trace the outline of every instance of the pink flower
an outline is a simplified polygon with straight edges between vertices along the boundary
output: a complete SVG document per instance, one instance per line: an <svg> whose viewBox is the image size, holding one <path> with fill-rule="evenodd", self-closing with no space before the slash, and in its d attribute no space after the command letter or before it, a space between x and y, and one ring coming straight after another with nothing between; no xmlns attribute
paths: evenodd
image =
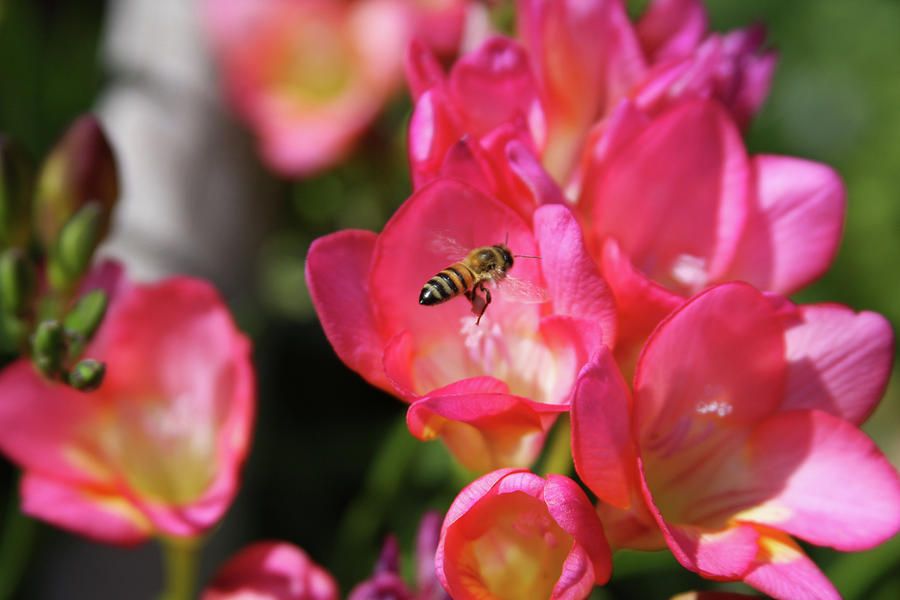
<svg viewBox="0 0 900 600"><path fill-rule="evenodd" d="M599 520L585 494L571 479L558 475L550 475L545 479L523 470L504 469L485 475L462 490L451 506L445 519L435 560L438 576L448 593L456 600L483 598L514 599L574 599L586 597L595 585L604 583L609 579L611 568L610 552Z"/></svg>
<svg viewBox="0 0 900 600"><path fill-rule="evenodd" d="M380 235L364 231L343 231L314 241L307 257L307 279L312 298L327 337L342 360L371 383L411 403L407 419L411 432L423 439L440 437L466 467L483 472L502 466L527 466L533 461L556 414L566 411L571 389L580 368L601 343L614 341L614 308L602 279L584 248L579 227L567 207L546 205L535 212L533 220L526 220L505 205L454 179L440 179L418 190L396 213ZM416 301L424 284L436 273L460 259L467 250L506 241L514 254L541 256L537 259L516 258L510 274L534 288L545 290L545 303L526 303L499 288L478 326L463 295L436 306L422 306ZM450 253L440 247L448 236L464 249Z"/></svg>
<svg viewBox="0 0 900 600"><path fill-rule="evenodd" d="M839 176L828 166L800 159L768 155L748 156L735 124L716 101L686 100L652 119L629 103L621 104L585 170L578 205L589 246L597 258L621 308L620 359L625 347L636 348L662 318L689 296L719 281L744 280L763 290L789 295L825 272L837 251L843 223L845 190Z"/></svg>
<svg viewBox="0 0 900 600"><path fill-rule="evenodd" d="M837 305L799 306L765 295L740 282L716 286L692 299L667 318L650 337L637 364L632 396L606 352L582 372L573 403L573 454L579 475L604 503L599 509L612 546L651 549L667 545L682 565L711 579L741 580L776 598L833 598L838 594L790 536L850 552L870 548L895 535L900 527L900 479L892 466L858 427L876 406L889 376L892 353L892 335L889 324L876 313L856 313Z"/></svg>
<svg viewBox="0 0 900 600"><path fill-rule="evenodd" d="M401 84L403 54L412 37L432 42L432 47L443 53L456 51L462 32L469 0L448 0L420 5L412 0L362 0L351 2L339 0L205 0L204 13L214 51L231 104L259 137L263 157L272 168L286 175L305 175L326 168L342 159Z"/></svg>
<svg viewBox="0 0 900 600"><path fill-rule="evenodd" d="M338 586L328 572L311 560L303 550L287 542L267 541L258 542L244 548L224 564L201 595L202 600L238 600L252 598L256 600L337 600L339 596Z"/></svg>
<svg viewBox="0 0 900 600"><path fill-rule="evenodd" d="M217 293L204 281L176 277L154 285L120 285L99 333L86 352L107 364L106 379L97 391L83 394L42 379L25 359L16 362L0 373L0 449L24 470L21 491L23 512L94 539L123 544L140 542L153 535L195 537L213 526L227 509L239 486L239 472L247 451L254 411L254 381L248 340L238 331Z"/></svg>

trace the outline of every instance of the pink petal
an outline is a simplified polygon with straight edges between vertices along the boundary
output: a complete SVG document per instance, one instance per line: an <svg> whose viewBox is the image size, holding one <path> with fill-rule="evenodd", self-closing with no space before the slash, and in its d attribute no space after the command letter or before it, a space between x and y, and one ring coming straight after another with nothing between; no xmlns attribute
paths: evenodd
<svg viewBox="0 0 900 600"><path fill-rule="evenodd" d="M555 314L576 316L599 323L603 333L602 342L610 346L614 345L616 330L616 310L612 295L585 246L580 227L570 209L562 205L550 205L539 208L534 216L534 227L540 255L540 264L551 300Z"/></svg>
<svg viewBox="0 0 900 600"><path fill-rule="evenodd" d="M571 556L566 562L563 573L554 591L554 597L565 597L561 592L565 590L577 598L576 590L589 591L595 584L602 585L608 581L611 573L611 552L606 540L602 526L592 505L581 489L576 483L567 477L550 474L547 478L543 496L551 516L566 532L570 534L583 552L581 556ZM587 558L590 569L574 568L583 558ZM583 579L577 575L583 571L591 577Z"/></svg>
<svg viewBox="0 0 900 600"><path fill-rule="evenodd" d="M497 196L496 191L497 186L492 173L490 164L484 154L483 150L467 136L458 141L448 149L439 173L439 177L446 178L454 178L473 186L486 195Z"/></svg>
<svg viewBox="0 0 900 600"><path fill-rule="evenodd" d="M413 101L417 101L421 95L434 86L443 84L445 79L443 70L431 50L417 38L410 43L405 58L405 72L407 82Z"/></svg>
<svg viewBox="0 0 900 600"><path fill-rule="evenodd" d="M614 552L623 549L631 549L643 551L654 551L665 549L667 545L664 537L654 517L648 509L641 490L636 488L632 490L629 507L626 511L602 502L597 504L597 513L604 527L606 538Z"/></svg>
<svg viewBox="0 0 900 600"><path fill-rule="evenodd" d="M408 150L411 173L415 189L421 187L437 177L448 151L463 135L459 121L459 116L449 102L443 89L433 88L424 92L416 101L410 121L408 133Z"/></svg>
<svg viewBox="0 0 900 600"><path fill-rule="evenodd" d="M708 19L704 5L700 0L654 0L643 15L637 25L637 32L642 46L652 62L674 57L681 57L691 52L698 44L706 32Z"/></svg>
<svg viewBox="0 0 900 600"><path fill-rule="evenodd" d="M857 424L863 423L875 408L883 394L890 376L893 354L893 333L890 323L879 314L865 311L858 313L840 305L809 305L796 307L795 312L800 321L789 326L786 332L787 357L789 361L788 383L783 410L812 408L824 411Z"/></svg>
<svg viewBox="0 0 900 600"><path fill-rule="evenodd" d="M794 411L770 417L753 432L749 447L751 472L747 477L770 495L762 505L738 516L742 520L766 524L818 545L825 545L846 551L857 551L873 547L896 535L900 528L900 479L896 471L868 437L850 423L819 411Z"/></svg>
<svg viewBox="0 0 900 600"><path fill-rule="evenodd" d="M565 200L563 194L558 185L543 168L536 155L530 147L518 140L511 140L505 148L509 166L516 178L527 189L535 207L547 204L563 204Z"/></svg>
<svg viewBox="0 0 900 600"><path fill-rule="evenodd" d="M450 94L456 105L464 115L465 128L468 133L480 136L520 116L530 120L540 114L541 109L537 86L525 50L514 41L500 36L486 40L476 51L458 59L450 74L449 83Z"/></svg>
<svg viewBox="0 0 900 600"><path fill-rule="evenodd" d="M589 2L533 0L519 0L517 8L518 30L536 67L536 74L542 88L550 124L550 139L543 161L557 180L564 180L574 165L578 149L592 123L624 97L643 74L644 60L635 33L620 1L594 0Z"/></svg>
<svg viewBox="0 0 900 600"><path fill-rule="evenodd" d="M845 189L839 176L831 168L818 163L789 157L759 156L753 159L756 193L744 234L729 272L731 278L745 280L759 288L785 294L792 293L820 276L828 267L836 254L842 230L845 208Z"/></svg>
<svg viewBox="0 0 900 600"><path fill-rule="evenodd" d="M745 129L753 117L758 111L768 96L778 57L776 52L760 50L765 43L766 33L765 28L759 24L750 27L730 32L722 37L722 43L725 55L729 62L724 65L719 74L717 96L727 105L739 124Z"/></svg>
<svg viewBox="0 0 900 600"><path fill-rule="evenodd" d="M575 389L571 412L572 432L572 453L577 473L589 488L603 501L624 509L630 505L631 491L635 485L633 478L636 456L632 438L629 411L630 399L627 387L609 351L603 351L586 365L580 374Z"/></svg>
<svg viewBox="0 0 900 600"><path fill-rule="evenodd" d="M219 570L201 596L202 600L238 600L242 598L269 598L281 600L336 600L340 597L337 585L329 573L310 559L301 549L287 542L267 541L253 543L231 557Z"/></svg>
<svg viewBox="0 0 900 600"><path fill-rule="evenodd" d="M637 268L656 281L677 290L690 291L702 289L708 280L716 278L731 261L745 220L748 169L747 158L737 129L716 102L684 102L655 121L610 161L592 195L581 199L591 207L592 231L598 240L614 237Z"/></svg>
<svg viewBox="0 0 900 600"><path fill-rule="evenodd" d="M143 514L116 491L99 488L81 487L77 485L26 472L21 482L22 510L27 514L100 542L127 545L137 544L148 539L154 533L151 524Z"/></svg>
<svg viewBox="0 0 900 600"><path fill-rule="evenodd" d="M568 407L538 403L500 391L495 385L490 391L480 391L486 382L491 383L491 378L482 377L462 381L439 390L413 403L407 412L407 423L412 434L424 440L441 437L453 455L468 469L478 472L484 472L499 468L529 466L537 457L546 434L558 413L565 411Z"/></svg>
<svg viewBox="0 0 900 600"><path fill-rule="evenodd" d="M465 253L476 247L501 243L508 237L508 245L515 254L538 254L530 226L509 207L456 180L441 179L418 190L398 210L387 224L376 242L369 282L368 300L374 307L376 321L383 331L398 332L408 329L419 344L425 343L436 352L438 347L461 353L463 345L459 341L461 323L469 324L473 320L469 304L462 296L436 306L421 306L416 301L425 282L441 270L463 258ZM527 313L537 314L538 305L515 304L515 309L504 310L508 300L497 294L488 312L498 318L519 317ZM517 260L510 273L516 277L539 285L541 280L539 261Z"/></svg>
<svg viewBox="0 0 900 600"><path fill-rule="evenodd" d="M745 427L772 413L780 403L786 379L785 351L781 324L770 302L760 293L746 284L733 283L716 286L696 296L662 322L648 341L638 363L634 386L634 413L643 452L651 448L663 455L669 455L677 449L688 449L711 430L722 432Z"/></svg>
<svg viewBox="0 0 900 600"><path fill-rule="evenodd" d="M787 536L779 532L763 528L760 540L760 552L753 566L743 579L747 584L778 600L840 600L840 595L831 583L796 543Z"/></svg>
<svg viewBox="0 0 900 600"><path fill-rule="evenodd" d="M346 230L315 240L310 247L306 263L306 277L313 303L325 333L335 351L342 361L372 384L390 391L392 387L385 376L382 364L384 342L375 324L368 299L369 291L368 281L370 265L377 235L371 232L355 230Z"/></svg>

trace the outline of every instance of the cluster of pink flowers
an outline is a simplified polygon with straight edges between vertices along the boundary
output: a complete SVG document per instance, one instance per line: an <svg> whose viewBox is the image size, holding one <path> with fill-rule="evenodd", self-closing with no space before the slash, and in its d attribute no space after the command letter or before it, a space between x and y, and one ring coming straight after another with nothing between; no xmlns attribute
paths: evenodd
<svg viewBox="0 0 900 600"><path fill-rule="evenodd" d="M440 438L463 466L485 475L462 491L445 518L436 560L439 579L453 598L581 598L610 577L612 550L669 548L681 565L709 579L744 582L776 598L833 598L837 592L792 538L845 551L872 548L900 530L900 477L859 426L877 406L889 376L893 345L891 328L882 316L832 304L796 305L785 297L822 275L837 252L846 199L841 178L828 166L790 156L748 155L741 135L767 94L775 62L759 28L710 34L700 0L655 0L635 24L619 0L519 0L516 38L491 37L445 70L426 46L414 43L407 56L407 76L415 101L409 132L409 158L416 190L380 232L342 231L315 241L308 254L307 280L322 326L341 360L371 383L409 403L408 429L420 439ZM525 303L499 289L478 326L463 297L433 308L414 301L428 278L452 262L435 242L449 236L466 249L504 243L516 254L541 257L516 259L512 275L546 291L543 303ZM597 497L596 507L569 477L529 473L554 422L567 413L572 421L571 448L577 475Z"/></svg>

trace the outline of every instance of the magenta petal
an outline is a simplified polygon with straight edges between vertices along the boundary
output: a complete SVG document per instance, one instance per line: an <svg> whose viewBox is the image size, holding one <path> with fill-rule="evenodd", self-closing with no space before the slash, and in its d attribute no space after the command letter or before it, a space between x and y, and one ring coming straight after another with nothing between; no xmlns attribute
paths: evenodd
<svg viewBox="0 0 900 600"><path fill-rule="evenodd" d="M575 389L571 412L572 428L572 453L577 473L591 490L603 501L623 509L628 507L630 503L636 456L632 438L629 411L630 398L627 387L608 349L590 361L581 372Z"/></svg>
<svg viewBox="0 0 900 600"><path fill-rule="evenodd" d="M444 90L433 88L424 92L416 101L410 121L408 132L408 153L414 189L421 187L435 178L439 172L449 148L461 138L458 117L449 103Z"/></svg>
<svg viewBox="0 0 900 600"><path fill-rule="evenodd" d="M743 578L744 582L753 587L778 600L840 600L840 595L831 583L819 569L805 554L800 547L787 536L767 529L760 541L761 551L753 567Z"/></svg>
<svg viewBox="0 0 900 600"><path fill-rule="evenodd" d="M150 522L137 508L116 491L109 492L65 483L39 475L26 472L21 483L22 509L24 513L101 542L127 545L136 544L148 539L153 532Z"/></svg>
<svg viewBox="0 0 900 600"><path fill-rule="evenodd" d="M654 0L641 18L637 25L637 32L642 46L653 62L687 55L696 47L706 32L708 19L704 5L700 0Z"/></svg>
<svg viewBox="0 0 900 600"><path fill-rule="evenodd" d="M685 567L706 577L722 579L739 579L748 569L757 553L759 535L753 527L744 525L716 531L710 531L695 527L670 525L660 521L659 523L670 549L677 560Z"/></svg>
<svg viewBox="0 0 900 600"><path fill-rule="evenodd" d="M554 597L565 588L590 590L596 584L602 585L608 581L611 573L611 552L604 534L603 528L591 503L578 485L567 477L549 474L544 491L544 499L551 515L561 528L574 537L577 546L584 550L584 557L588 559L591 568L588 572L593 576L585 582L587 586L579 585L581 578L576 576L581 569L570 569L570 562L577 563L582 557L571 557L566 561L563 574L554 591Z"/></svg>
<svg viewBox="0 0 900 600"><path fill-rule="evenodd" d="M600 324L603 334L602 342L610 346L614 344L616 332L616 310L612 295L585 246L580 227L570 209L562 205L549 205L540 208L534 215L534 227L540 255L540 264L555 313L583 318Z"/></svg>
<svg viewBox="0 0 900 600"><path fill-rule="evenodd" d="M581 201L589 204L595 239L615 238L636 267L656 281L680 291L696 291L720 275L730 263L744 225L747 207L748 162L738 130L717 102L689 101L680 104L652 123L608 163L601 182Z"/></svg>
<svg viewBox="0 0 900 600"><path fill-rule="evenodd" d="M512 140L506 146L506 155L510 169L518 180L528 191L535 207L547 204L564 204L565 200L562 191L557 184L543 168L534 152L525 144L518 140Z"/></svg>
<svg viewBox="0 0 900 600"><path fill-rule="evenodd" d="M750 439L751 480L762 486L772 487L772 497L761 506L736 518L768 525L818 545L825 545L846 551L858 551L876 546L900 531L900 479L896 471L868 437L850 423L819 411L794 411L773 416L757 428Z"/></svg>
<svg viewBox="0 0 900 600"><path fill-rule="evenodd" d="M890 375L893 356L893 334L890 323L879 314L866 311L859 313L838 305L808 305L795 308L801 322L787 326L786 337L788 368L788 383L783 410L809 408L822 410L857 424L864 422L874 409L882 396Z"/></svg>
<svg viewBox="0 0 900 600"><path fill-rule="evenodd" d="M306 277L312 299L324 331L338 356L351 368L371 383L388 391L392 389L384 374L382 359L384 343L376 327L368 298L368 280L371 259L377 235L371 232L355 230L346 230L315 240L309 249L306 265Z"/></svg>
<svg viewBox="0 0 900 600"><path fill-rule="evenodd" d="M444 72L432 51L419 40L413 40L408 47L404 63L406 78L412 98L415 101L429 89L444 82Z"/></svg>
<svg viewBox="0 0 900 600"><path fill-rule="evenodd" d="M798 158L771 156L757 156L753 161L755 180L755 198L744 234L729 272L731 278L745 280L759 288L785 294L792 293L818 277L825 271L836 254L844 220L845 204L845 188L840 178L830 167Z"/></svg>

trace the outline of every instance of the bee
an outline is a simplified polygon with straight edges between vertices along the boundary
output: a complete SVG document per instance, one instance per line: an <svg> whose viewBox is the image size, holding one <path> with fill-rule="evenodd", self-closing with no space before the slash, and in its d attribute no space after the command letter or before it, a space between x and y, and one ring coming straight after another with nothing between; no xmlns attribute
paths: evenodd
<svg viewBox="0 0 900 600"><path fill-rule="evenodd" d="M479 322L492 301L491 291L486 286L487 282L497 284L508 280L508 271L514 266L514 257L539 258L525 255L513 255L506 243L476 248L468 252L465 257L442 270L425 283L419 294L419 304L429 306L444 303L461 294L467 298L472 306L473 313L477 315L476 326ZM514 280L521 286L524 282Z"/></svg>

